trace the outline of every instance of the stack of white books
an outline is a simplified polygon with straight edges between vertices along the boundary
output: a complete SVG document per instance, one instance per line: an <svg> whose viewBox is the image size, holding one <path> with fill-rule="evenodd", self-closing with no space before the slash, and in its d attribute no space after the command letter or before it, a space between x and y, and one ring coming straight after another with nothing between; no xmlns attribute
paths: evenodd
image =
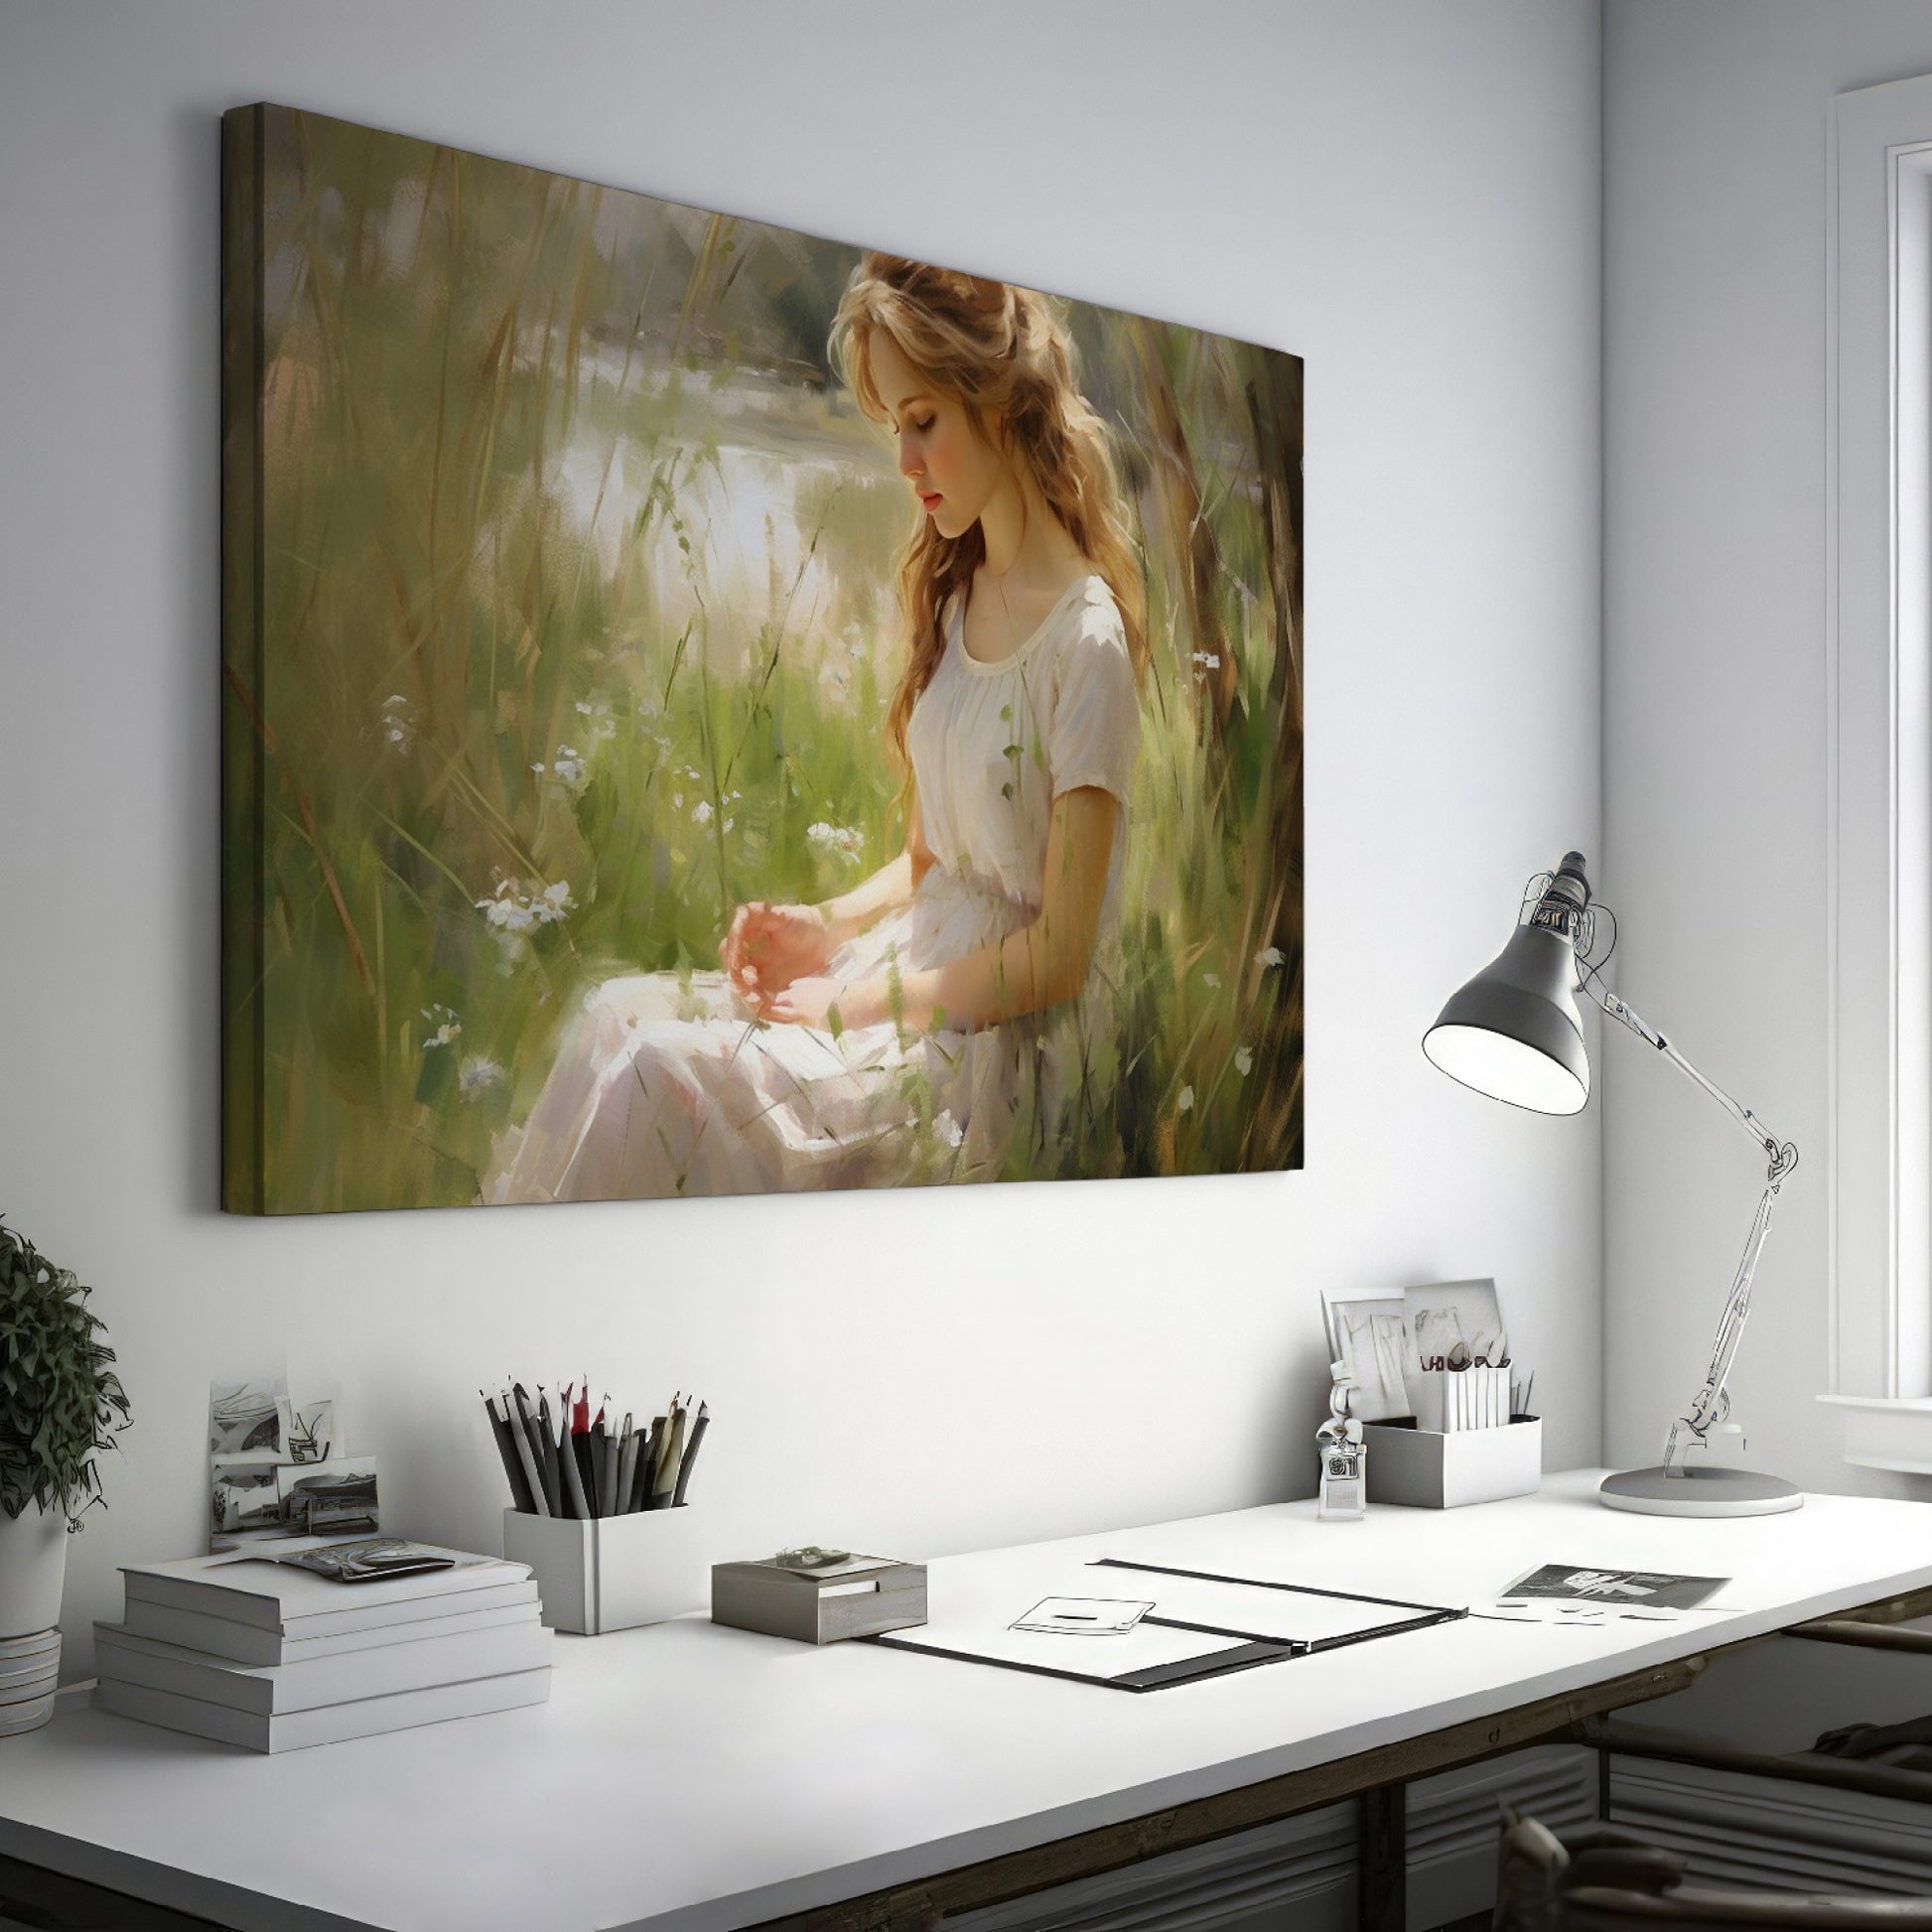
<svg viewBox="0 0 1932 1932"><path fill-rule="evenodd" d="M278 1560L331 1542L317 1537L278 1544L276 1559L252 1551L124 1568L125 1619L95 1624L98 1707L138 1720L266 1752L282 1751L543 1702L549 1694L553 1632L541 1624L537 1587L526 1565L451 1551L452 1567L345 1584Z"/></svg>

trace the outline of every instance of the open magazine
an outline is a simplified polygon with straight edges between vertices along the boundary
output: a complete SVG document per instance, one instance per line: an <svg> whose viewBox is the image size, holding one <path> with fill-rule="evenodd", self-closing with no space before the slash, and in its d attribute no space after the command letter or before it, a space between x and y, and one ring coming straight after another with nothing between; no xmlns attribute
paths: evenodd
<svg viewBox="0 0 1932 1932"><path fill-rule="evenodd" d="M330 1545L277 1556L273 1561L302 1569L342 1584L356 1584L421 1573L453 1569L458 1565L457 1555L397 1538L377 1538Z"/></svg>
<svg viewBox="0 0 1932 1932"><path fill-rule="evenodd" d="M1729 1580L1723 1578L1567 1564L1544 1564L1518 1578L1496 1602L1472 1611L1478 1616L1507 1621L1582 1624L1678 1621L1687 1611L1722 1610L1725 1606L1708 1602Z"/></svg>

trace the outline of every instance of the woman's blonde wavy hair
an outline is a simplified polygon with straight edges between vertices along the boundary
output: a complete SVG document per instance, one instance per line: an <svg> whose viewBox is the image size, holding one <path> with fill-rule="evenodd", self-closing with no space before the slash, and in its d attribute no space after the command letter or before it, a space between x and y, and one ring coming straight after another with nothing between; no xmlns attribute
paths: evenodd
<svg viewBox="0 0 1932 1932"><path fill-rule="evenodd" d="M962 403L979 434L993 441L992 417L999 413L998 444L1010 460L1026 467L1053 513L1111 590L1122 617L1129 652L1138 676L1147 653L1145 593L1126 500L1105 426L1077 388L1072 345L1057 303L1036 291L877 252L865 254L847 283L829 344L835 365L867 415L882 423L890 418L873 378L869 350L874 332L883 329L925 382ZM923 514L898 561L899 596L909 634L908 662L888 711L887 738L901 770L909 770L905 739L912 709L936 672L944 647L942 613L954 592L964 593L986 552L980 523L949 539Z"/></svg>

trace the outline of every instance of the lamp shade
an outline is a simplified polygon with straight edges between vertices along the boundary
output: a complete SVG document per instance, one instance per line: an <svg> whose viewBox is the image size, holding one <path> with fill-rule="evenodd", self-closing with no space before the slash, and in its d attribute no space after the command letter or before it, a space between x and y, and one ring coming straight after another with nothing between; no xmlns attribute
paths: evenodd
<svg viewBox="0 0 1932 1932"><path fill-rule="evenodd" d="M1445 1073L1476 1091L1530 1110L1553 1115L1575 1114L1587 1103L1590 1069L1575 998L1575 954L1568 935L1526 923L1518 927L1501 953L1449 998L1422 1042L1427 1056Z"/></svg>

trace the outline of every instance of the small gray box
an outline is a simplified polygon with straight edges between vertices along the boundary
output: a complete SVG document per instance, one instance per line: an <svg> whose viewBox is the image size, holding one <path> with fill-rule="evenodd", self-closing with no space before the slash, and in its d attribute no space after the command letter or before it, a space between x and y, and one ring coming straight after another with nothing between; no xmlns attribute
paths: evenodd
<svg viewBox="0 0 1932 1932"><path fill-rule="evenodd" d="M1447 1508L1536 1492L1541 1478L1541 1419L1518 1416L1508 1426L1442 1433L1418 1429L1409 1419L1364 1425L1368 1502Z"/></svg>
<svg viewBox="0 0 1932 1932"><path fill-rule="evenodd" d="M792 1570L772 1560L718 1564L712 1568L712 1620L717 1623L816 1644L924 1624L927 1612L927 1579L924 1565L862 1556L825 1571Z"/></svg>

